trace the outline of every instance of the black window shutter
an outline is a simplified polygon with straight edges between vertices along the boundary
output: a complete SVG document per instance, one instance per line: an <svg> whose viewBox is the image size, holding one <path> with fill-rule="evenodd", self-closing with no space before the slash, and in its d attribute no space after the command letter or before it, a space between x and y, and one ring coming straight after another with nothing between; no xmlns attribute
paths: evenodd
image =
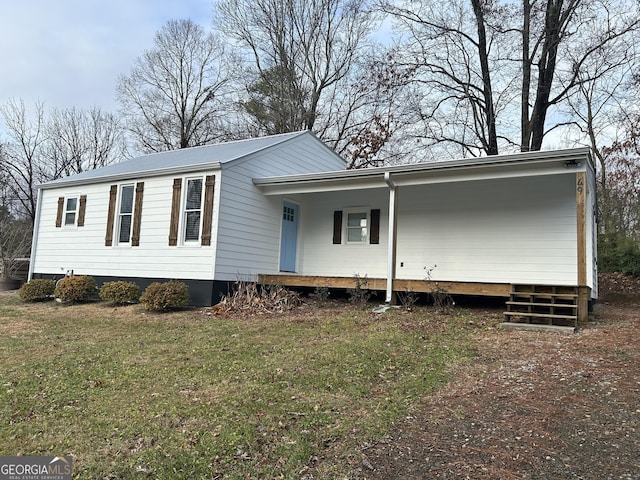
<svg viewBox="0 0 640 480"><path fill-rule="evenodd" d="M342 234L342 211L334 211L333 235L333 244L342 244L341 232Z"/></svg>
<svg viewBox="0 0 640 480"><path fill-rule="evenodd" d="M371 222L370 231L370 244L380 244L379 228L380 230L380 209L372 209L370 213Z"/></svg>

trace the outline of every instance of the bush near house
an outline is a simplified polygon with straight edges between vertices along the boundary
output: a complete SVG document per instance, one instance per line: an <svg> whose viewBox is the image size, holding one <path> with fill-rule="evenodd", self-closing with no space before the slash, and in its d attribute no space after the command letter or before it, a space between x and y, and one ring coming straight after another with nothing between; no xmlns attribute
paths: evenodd
<svg viewBox="0 0 640 480"><path fill-rule="evenodd" d="M140 289L134 282L120 281L105 282L100 289L100 298L115 305L121 305L138 302L141 294Z"/></svg>
<svg viewBox="0 0 640 480"><path fill-rule="evenodd" d="M77 275L63 278L55 288L54 295L55 297L64 303L69 303L87 301L96 295L98 291L96 283L93 277L84 275Z"/></svg>
<svg viewBox="0 0 640 480"><path fill-rule="evenodd" d="M640 246L637 239L632 238L619 234L603 234L598 237L598 269L603 272L615 272L627 275L640 276Z"/></svg>
<svg viewBox="0 0 640 480"><path fill-rule="evenodd" d="M30 302L47 300L53 297L56 285L54 280L42 279L34 279L22 285L19 291L19 295L22 300Z"/></svg>
<svg viewBox="0 0 640 480"><path fill-rule="evenodd" d="M146 310L161 311L165 311L188 306L190 299L188 291L188 286L183 282L175 281L163 282L154 282L147 287L140 298L140 301Z"/></svg>

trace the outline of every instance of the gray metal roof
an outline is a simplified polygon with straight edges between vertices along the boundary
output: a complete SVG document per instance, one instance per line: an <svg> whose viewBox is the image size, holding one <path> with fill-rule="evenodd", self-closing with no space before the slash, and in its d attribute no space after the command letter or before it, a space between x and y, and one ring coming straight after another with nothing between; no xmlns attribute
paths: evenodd
<svg viewBox="0 0 640 480"><path fill-rule="evenodd" d="M67 177L42 184L41 188L53 188L69 184L86 183L92 183L103 181L172 173L176 171L186 171L204 168L218 168L223 164L236 160L304 135L313 135L309 130L222 143L156 153L146 155Z"/></svg>

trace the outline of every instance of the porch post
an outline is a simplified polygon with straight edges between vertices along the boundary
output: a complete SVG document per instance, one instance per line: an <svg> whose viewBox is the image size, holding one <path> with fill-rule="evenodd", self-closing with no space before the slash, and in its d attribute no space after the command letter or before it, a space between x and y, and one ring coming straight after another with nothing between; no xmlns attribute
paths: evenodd
<svg viewBox="0 0 640 480"><path fill-rule="evenodd" d="M385 181L389 188L389 201L388 222L389 226L388 231L388 239L387 280L385 304L391 304L395 301L393 290L396 266L396 251L397 229L397 187L391 179L390 172L385 172Z"/></svg>
<svg viewBox="0 0 640 480"><path fill-rule="evenodd" d="M586 198L587 184L585 172L576 172L576 196L577 218L577 266L578 300L577 319L579 323L583 324L588 321L588 303L590 295L590 290L587 286L587 258L586 211Z"/></svg>

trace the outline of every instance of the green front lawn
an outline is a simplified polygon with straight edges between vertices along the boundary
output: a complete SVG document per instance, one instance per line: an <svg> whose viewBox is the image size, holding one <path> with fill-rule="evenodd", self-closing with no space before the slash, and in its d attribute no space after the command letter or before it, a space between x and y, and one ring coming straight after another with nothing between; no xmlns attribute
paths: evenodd
<svg viewBox="0 0 640 480"><path fill-rule="evenodd" d="M15 296L0 296L0 455L74 455L74 478L98 479L125 478L303 478L312 471L314 479L343 477L359 464L360 449L384 436L395 421L411 412L429 392L447 379L450 368L470 355L469 312L459 311L450 316L440 316L428 306L409 313L399 311L381 315L335 303L323 307L314 305L278 318L223 319L207 317L200 309L159 315L145 312L139 305L115 308L100 304L65 306L52 303L22 304Z"/></svg>

